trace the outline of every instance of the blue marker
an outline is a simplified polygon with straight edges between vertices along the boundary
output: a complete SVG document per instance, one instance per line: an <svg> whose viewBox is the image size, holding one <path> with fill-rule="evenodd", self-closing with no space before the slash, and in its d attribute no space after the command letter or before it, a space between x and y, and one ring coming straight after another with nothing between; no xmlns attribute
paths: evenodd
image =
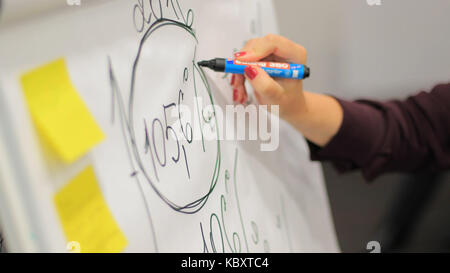
<svg viewBox="0 0 450 273"><path fill-rule="evenodd" d="M207 67L215 71L220 72L230 73L237 74L244 74L244 70L246 66L251 65L259 66L264 70L272 77L288 78L293 79L298 79L302 80L310 76L310 70L307 66L300 64L270 62L260 61L262 62L245 62L229 59L218 58L207 61L202 61L198 62L198 66Z"/></svg>

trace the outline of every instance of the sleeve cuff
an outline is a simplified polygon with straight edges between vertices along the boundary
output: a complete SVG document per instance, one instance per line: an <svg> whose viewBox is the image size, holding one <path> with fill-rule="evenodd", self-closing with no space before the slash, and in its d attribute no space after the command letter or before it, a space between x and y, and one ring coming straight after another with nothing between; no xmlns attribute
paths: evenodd
<svg viewBox="0 0 450 273"><path fill-rule="evenodd" d="M352 102L336 98L343 110L343 120L340 128L336 134L327 145L322 148L308 141L312 160L328 160L335 161L339 170L348 170L360 167L366 163L370 158L373 150L381 136L383 129L383 115L381 111L377 109L376 104L370 106L370 102L365 103L357 102Z"/></svg>

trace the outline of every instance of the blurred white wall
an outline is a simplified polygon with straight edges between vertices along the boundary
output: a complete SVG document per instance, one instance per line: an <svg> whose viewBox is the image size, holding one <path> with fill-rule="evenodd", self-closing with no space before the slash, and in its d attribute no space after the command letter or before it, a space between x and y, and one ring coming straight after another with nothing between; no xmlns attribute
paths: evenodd
<svg viewBox="0 0 450 273"><path fill-rule="evenodd" d="M11 24L18 23L24 20L39 16L46 13L61 9L70 9L74 10L75 9L86 8L94 4L106 3L111 0L40 0L0 0L0 28L5 27L9 27ZM75 3L79 1L80 5L78 7Z"/></svg>
<svg viewBox="0 0 450 273"><path fill-rule="evenodd" d="M305 86L308 90L331 94L341 97L352 98L369 97L382 99L393 98L401 98L424 89L428 90L435 84L441 82L450 82L450 0L381 0L381 6L369 6L366 0L275 0L275 5L281 34L305 46L308 51L308 62L312 70L312 77L305 82Z"/></svg>

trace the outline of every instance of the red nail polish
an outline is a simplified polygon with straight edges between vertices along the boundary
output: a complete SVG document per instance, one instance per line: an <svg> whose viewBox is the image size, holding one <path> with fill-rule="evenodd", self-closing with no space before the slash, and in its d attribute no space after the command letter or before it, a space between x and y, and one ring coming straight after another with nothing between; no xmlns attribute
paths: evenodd
<svg viewBox="0 0 450 273"><path fill-rule="evenodd" d="M238 90L237 89L233 89L233 101L236 101L237 99L237 94Z"/></svg>
<svg viewBox="0 0 450 273"><path fill-rule="evenodd" d="M245 73L248 78L250 78L250 80L252 80L257 76L258 72L254 67L248 66L244 69L244 71Z"/></svg>
<svg viewBox="0 0 450 273"><path fill-rule="evenodd" d="M231 85L233 85L235 81L235 76L233 73L231 80Z"/></svg>
<svg viewBox="0 0 450 273"><path fill-rule="evenodd" d="M235 58L238 58L243 56L247 54L247 53L243 51L244 52L238 52L234 54Z"/></svg>

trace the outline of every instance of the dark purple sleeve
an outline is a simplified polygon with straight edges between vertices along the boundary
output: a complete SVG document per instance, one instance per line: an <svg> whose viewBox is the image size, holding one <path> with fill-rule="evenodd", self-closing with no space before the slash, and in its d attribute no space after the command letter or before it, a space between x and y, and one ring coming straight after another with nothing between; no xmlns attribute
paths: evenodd
<svg viewBox="0 0 450 273"><path fill-rule="evenodd" d="M382 173L391 172L413 172L426 169L433 171L437 171L450 168L450 84L437 85L430 93L422 92L403 101L395 101L381 102L366 100L360 100L353 102L338 99L343 109L343 122L338 132L325 147L321 148L309 142L312 160L331 161L339 171L343 172L360 168L365 178L370 181Z"/></svg>

